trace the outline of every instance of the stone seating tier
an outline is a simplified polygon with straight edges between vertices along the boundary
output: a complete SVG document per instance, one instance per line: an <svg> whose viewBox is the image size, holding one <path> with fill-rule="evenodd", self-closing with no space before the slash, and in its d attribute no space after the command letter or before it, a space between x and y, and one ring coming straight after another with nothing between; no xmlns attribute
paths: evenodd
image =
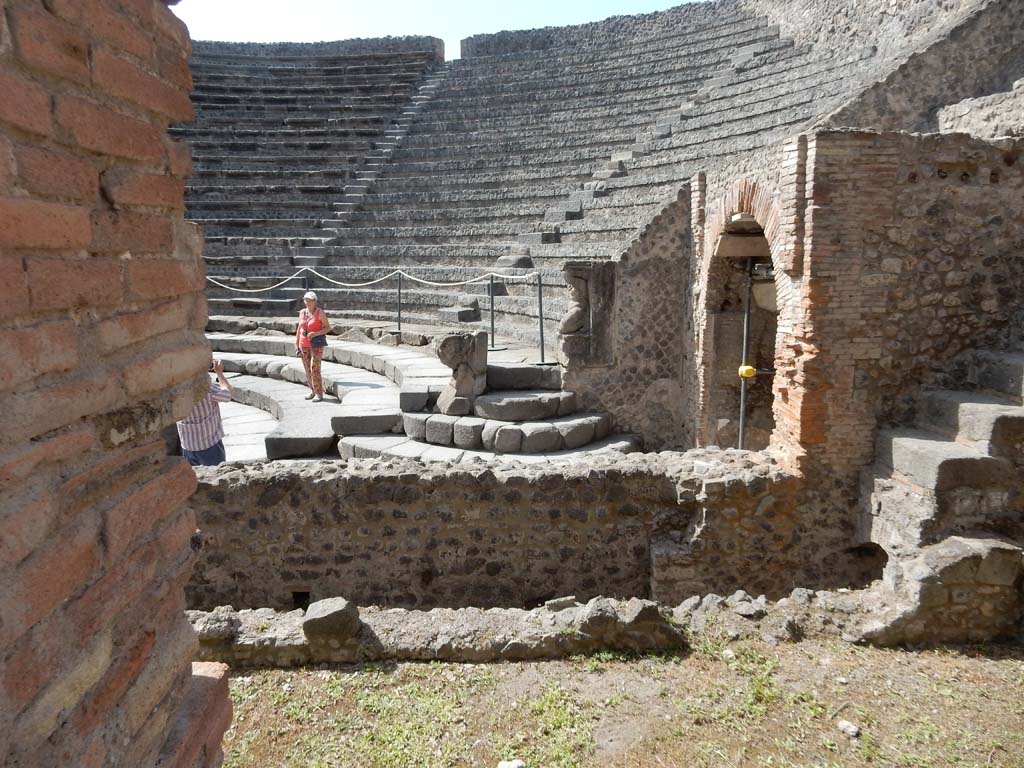
<svg viewBox="0 0 1024 768"><path fill-rule="evenodd" d="M330 449L336 436L349 437L405 431L411 440L481 452L529 455L573 451L607 439L612 422L605 414L575 414L575 397L561 390L557 369L517 364L496 364L487 377L492 386L544 386L533 390L523 388L492 392L477 399L476 417L460 418L428 413L402 413L402 401L423 382L423 371L441 365L436 359L415 350L342 342L327 347L323 369L325 391L334 396L321 403L308 401L301 361L273 353L291 344L280 337L236 336L228 334L212 334L211 341L226 370L234 374L235 400L270 411L280 423L266 438L267 458L289 458L321 455ZM633 438L620 438L622 450L637 445ZM232 351L237 347L270 351L272 353ZM345 358L359 367L326 360ZM375 368L383 372L384 376L358 368ZM392 383L393 378L401 381L403 389Z"/></svg>

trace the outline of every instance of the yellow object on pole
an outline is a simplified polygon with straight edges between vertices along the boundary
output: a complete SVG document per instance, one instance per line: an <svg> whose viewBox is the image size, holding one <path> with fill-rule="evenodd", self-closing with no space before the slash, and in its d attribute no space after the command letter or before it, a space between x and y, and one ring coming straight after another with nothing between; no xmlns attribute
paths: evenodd
<svg viewBox="0 0 1024 768"><path fill-rule="evenodd" d="M755 377L757 374L757 370L753 366L745 365L741 365L738 370L738 374L741 379L747 379Z"/></svg>

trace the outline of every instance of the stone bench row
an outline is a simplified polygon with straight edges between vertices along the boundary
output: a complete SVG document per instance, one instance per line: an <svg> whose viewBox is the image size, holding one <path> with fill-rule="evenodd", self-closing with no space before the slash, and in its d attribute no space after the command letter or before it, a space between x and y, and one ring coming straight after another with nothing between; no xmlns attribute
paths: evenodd
<svg viewBox="0 0 1024 768"><path fill-rule="evenodd" d="M631 435L615 435L589 444L581 448L534 454L528 453L498 454L490 452L435 445L403 436L358 436L340 438L338 446L340 455L345 458L411 458L426 462L441 462L467 464L491 463L498 462L562 466L574 463L587 461L596 456L632 453L640 450L639 440Z"/></svg>
<svg viewBox="0 0 1024 768"><path fill-rule="evenodd" d="M345 341L332 338L324 349L324 361L358 368L385 376L399 387L403 410L421 410L436 397L451 378L451 371L433 356L406 347L390 348L375 344ZM232 352L287 357L293 354L294 336L266 336L213 333L207 335L215 352Z"/></svg>
<svg viewBox="0 0 1024 768"><path fill-rule="evenodd" d="M397 286L384 288L316 288L321 306L326 309L341 308L348 310L385 308L389 311L397 311ZM402 290L403 311L422 312L426 309L436 310L457 305L461 297L477 299L480 306L477 319L482 320L485 315L489 315L490 299L485 289L458 291L439 289ZM495 315L506 321L513 315L532 323L537 316L536 295L514 296L494 296ZM280 298L291 299L293 306L298 307L305 291L301 288L282 287L260 295L259 298ZM545 309L549 319L560 318L567 308L567 299L558 295L547 295L545 299ZM235 293L210 285L209 298L235 297Z"/></svg>
<svg viewBox="0 0 1024 768"><path fill-rule="evenodd" d="M233 263L297 263L292 260L307 254L329 259L332 264L349 265L387 266L445 264L487 267L493 267L495 260L508 252L508 244L490 243L481 244L471 243L371 245L356 244L344 246L326 245L322 239L310 238L290 238L227 237L207 239L204 256L211 265L229 260ZM601 260L611 258L621 250L617 246L588 243L584 244L530 244L531 258L559 264L566 260L595 259ZM653 181L647 186L656 187ZM665 183L670 187L675 181Z"/></svg>
<svg viewBox="0 0 1024 768"><path fill-rule="evenodd" d="M538 51L533 50L459 60L464 69L485 72L498 68L509 73L529 72L540 66L559 68L585 65L598 60L633 62L664 53L670 56L682 56L722 48L731 50L743 46L750 41L778 36L778 28L767 26L763 19L748 16L717 25L691 28L669 24L662 34L638 34L634 37L614 38L603 42L593 39L580 40L580 44Z"/></svg>
<svg viewBox="0 0 1024 768"><path fill-rule="evenodd" d="M224 75L206 72L199 73L200 82L197 91L201 93L215 93L219 92L236 93L251 92L265 94L281 93L290 94L322 93L334 88L389 86L396 84L416 84L422 80L424 73L416 68L402 72L375 74L341 73L330 75L323 75L314 73L289 81L267 76Z"/></svg>

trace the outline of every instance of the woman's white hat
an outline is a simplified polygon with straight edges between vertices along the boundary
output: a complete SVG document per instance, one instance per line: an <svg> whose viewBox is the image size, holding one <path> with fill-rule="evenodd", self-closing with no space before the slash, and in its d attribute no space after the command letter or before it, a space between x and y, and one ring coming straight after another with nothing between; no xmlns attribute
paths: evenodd
<svg viewBox="0 0 1024 768"><path fill-rule="evenodd" d="M312 291L309 291L304 294L303 299L306 300L310 300L317 301L317 297L316 293Z"/></svg>

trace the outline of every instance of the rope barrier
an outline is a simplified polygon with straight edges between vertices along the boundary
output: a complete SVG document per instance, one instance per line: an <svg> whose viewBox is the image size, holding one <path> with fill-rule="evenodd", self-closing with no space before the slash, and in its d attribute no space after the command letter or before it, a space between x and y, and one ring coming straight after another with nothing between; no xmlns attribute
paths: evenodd
<svg viewBox="0 0 1024 768"><path fill-rule="evenodd" d="M366 287L378 284L399 275L417 283L437 287L457 287L473 284L490 280L492 277L508 281L528 281L540 277L540 272L534 272L523 275L510 275L493 272L489 272L470 280L454 282L444 282L432 281L417 277L402 270L395 270L379 278L365 282L357 283L347 283L335 280L309 267L302 267L294 274L269 287L254 289L237 288L223 283L214 278L207 276L206 280L219 287L231 291L243 293L259 293L273 290L305 273L311 274L327 282L341 287L350 288Z"/></svg>

